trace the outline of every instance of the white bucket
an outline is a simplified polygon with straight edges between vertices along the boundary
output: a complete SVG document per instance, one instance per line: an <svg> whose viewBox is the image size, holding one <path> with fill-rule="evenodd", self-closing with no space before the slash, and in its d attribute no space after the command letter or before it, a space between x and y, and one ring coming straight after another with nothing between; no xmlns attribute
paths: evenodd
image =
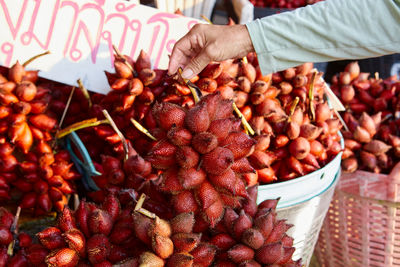
<svg viewBox="0 0 400 267"><path fill-rule="evenodd" d="M265 199L274 199L280 197L277 207L278 219L286 219L287 223L295 225L287 233L294 238L294 246L296 250L293 256L294 261L302 257L302 262L305 266L309 265L318 237L322 225L332 199L335 187L340 177L341 158L342 151L332 161L322 168L316 171L301 177L292 180L274 184L259 186L257 203L261 203ZM343 148L344 143L342 138L341 143Z"/></svg>
<svg viewBox="0 0 400 267"><path fill-rule="evenodd" d="M215 4L216 0L156 0L155 3L156 7L162 11L170 13L174 13L178 9L180 9L184 15L188 17L192 17L197 19L201 19L201 15L203 15L210 19L211 19L212 12Z"/></svg>

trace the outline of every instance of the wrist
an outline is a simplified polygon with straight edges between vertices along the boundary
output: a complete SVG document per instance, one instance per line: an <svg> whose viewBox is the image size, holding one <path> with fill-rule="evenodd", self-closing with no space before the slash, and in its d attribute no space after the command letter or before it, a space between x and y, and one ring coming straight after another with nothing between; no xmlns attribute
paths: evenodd
<svg viewBox="0 0 400 267"><path fill-rule="evenodd" d="M252 42L251 37L246 25L237 25L239 28L239 34L238 36L241 43L241 46L243 50L246 55L251 52L254 52L255 50Z"/></svg>

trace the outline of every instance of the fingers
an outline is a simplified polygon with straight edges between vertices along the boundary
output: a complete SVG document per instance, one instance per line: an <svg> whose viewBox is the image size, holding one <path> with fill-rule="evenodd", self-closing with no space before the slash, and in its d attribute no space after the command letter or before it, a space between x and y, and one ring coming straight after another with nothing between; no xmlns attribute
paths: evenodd
<svg viewBox="0 0 400 267"><path fill-rule="evenodd" d="M190 60L192 56L191 53L191 46L192 46L189 34L187 34L178 41L174 46L170 59L168 69L168 74L171 75L176 73L178 68L181 66L185 66Z"/></svg>
<svg viewBox="0 0 400 267"><path fill-rule="evenodd" d="M182 75L182 77L186 79L190 79L201 72L207 65L210 61L211 61L209 56L207 52L206 54L206 49L204 49L188 63L184 69Z"/></svg>

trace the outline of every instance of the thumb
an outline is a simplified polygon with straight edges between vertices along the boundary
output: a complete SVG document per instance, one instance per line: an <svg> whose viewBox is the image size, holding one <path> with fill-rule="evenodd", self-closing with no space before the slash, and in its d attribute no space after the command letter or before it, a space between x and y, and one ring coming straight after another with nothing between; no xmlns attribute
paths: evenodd
<svg viewBox="0 0 400 267"><path fill-rule="evenodd" d="M182 73L182 77L186 79L190 79L192 78L203 70L208 64L210 62L210 58L206 52L205 54L205 49L203 49L199 54L190 61L184 69Z"/></svg>

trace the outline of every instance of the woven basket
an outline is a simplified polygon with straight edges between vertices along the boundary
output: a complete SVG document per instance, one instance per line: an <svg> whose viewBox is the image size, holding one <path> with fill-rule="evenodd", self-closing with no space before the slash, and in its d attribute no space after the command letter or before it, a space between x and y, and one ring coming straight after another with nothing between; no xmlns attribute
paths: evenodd
<svg viewBox="0 0 400 267"><path fill-rule="evenodd" d="M315 254L321 267L341 267L345 266L364 267L379 267L400 266L400 202L397 195L399 191L399 183L393 180L390 175L379 175L362 171L351 174L343 174L337 187L327 215L323 224L315 250Z"/></svg>

